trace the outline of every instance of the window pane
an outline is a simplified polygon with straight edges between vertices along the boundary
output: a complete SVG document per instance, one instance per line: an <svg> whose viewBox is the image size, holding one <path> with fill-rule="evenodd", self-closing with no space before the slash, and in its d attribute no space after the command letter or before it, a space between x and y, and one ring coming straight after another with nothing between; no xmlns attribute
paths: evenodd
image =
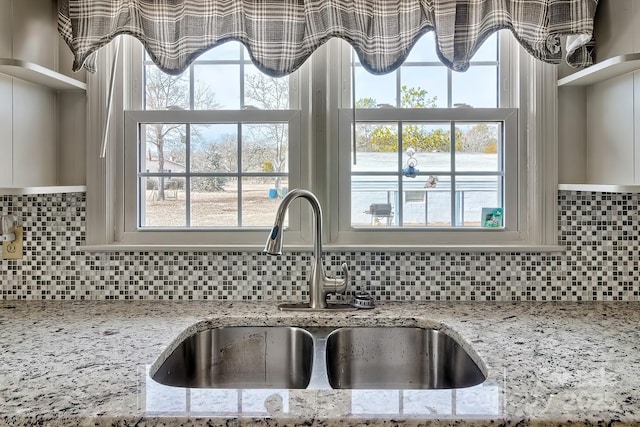
<svg viewBox="0 0 640 427"><path fill-rule="evenodd" d="M242 44L236 41L230 41L217 46L214 48L207 51L197 58L197 61L208 60L240 60L240 54L243 48Z"/></svg>
<svg viewBox="0 0 640 427"><path fill-rule="evenodd" d="M145 65L145 110L152 110L185 109L190 109L189 70L178 76L172 76L164 73L154 65Z"/></svg>
<svg viewBox="0 0 640 427"><path fill-rule="evenodd" d="M245 69L244 94L245 98L244 103L245 108L249 108L253 107L265 110L277 110L289 108L289 77L276 78L270 77L261 72L254 65L246 65Z"/></svg>
<svg viewBox="0 0 640 427"><path fill-rule="evenodd" d="M435 38L433 32L430 32L423 35L417 42L412 49L410 53L407 58L406 62L441 62L437 56L435 48Z"/></svg>
<svg viewBox="0 0 640 427"><path fill-rule="evenodd" d="M483 209L489 210L491 217L490 221L499 221L501 215L496 215L495 208L503 208L499 185L503 182L501 177L477 176L464 176L456 178L456 226L477 227L481 226ZM504 222L500 222L496 227L501 227Z"/></svg>
<svg viewBox="0 0 640 427"><path fill-rule="evenodd" d="M240 71L240 65L217 65L194 65L194 103L195 109L240 109L241 105Z"/></svg>
<svg viewBox="0 0 640 427"><path fill-rule="evenodd" d="M184 178L168 176L170 177L144 177L140 178L140 227L184 227L186 224L186 209L184 185Z"/></svg>
<svg viewBox="0 0 640 427"><path fill-rule="evenodd" d="M386 104L392 106L396 106L396 74L395 72L384 75L373 75L369 73L361 67L356 67L356 81L355 86L356 106L362 108L374 108L380 105Z"/></svg>
<svg viewBox="0 0 640 427"><path fill-rule="evenodd" d="M199 125L191 125L191 171L196 173L201 172L226 172L228 173L237 172L238 157L237 148L237 130L238 128L236 124L221 124Z"/></svg>
<svg viewBox="0 0 640 427"><path fill-rule="evenodd" d="M404 162L408 161L406 153L410 147L417 153L451 152L451 132L449 123L415 123L403 122L402 140L402 146L405 152ZM436 169L439 170L449 170L449 166L447 169ZM429 166L429 170L434 170Z"/></svg>
<svg viewBox="0 0 640 427"><path fill-rule="evenodd" d="M403 225L408 227L425 226L435 227L450 226L451 222L451 209L450 176L431 175L417 178L409 178L405 177L403 180L403 204L402 221Z"/></svg>
<svg viewBox="0 0 640 427"><path fill-rule="evenodd" d="M186 125L182 124L178 124L158 123L159 124L141 124L141 130L142 140L140 143L140 167L139 172L185 172L186 157L185 146Z"/></svg>
<svg viewBox="0 0 640 427"><path fill-rule="evenodd" d="M252 177L243 179L242 200L242 226L253 226L272 227L274 222L277 210L282 198L288 192L288 178L284 177Z"/></svg>
<svg viewBox="0 0 640 427"><path fill-rule="evenodd" d="M448 106L447 85L447 69L443 66L415 67L403 66L401 70L401 83L402 87L406 87L401 94L403 108L412 107L433 108L431 107L445 108Z"/></svg>
<svg viewBox="0 0 640 427"><path fill-rule="evenodd" d="M477 108L498 108L498 95L497 86L498 82L497 75L498 70L497 66L472 66L465 72L456 72L452 73L452 87L453 105L460 104L465 104Z"/></svg>
<svg viewBox="0 0 640 427"><path fill-rule="evenodd" d="M476 52L471 61L498 61L498 32L494 32L491 36L489 36Z"/></svg>
<svg viewBox="0 0 640 427"><path fill-rule="evenodd" d="M352 171L362 172L364 171L369 172L398 171L399 167L398 162L398 123L360 122L356 124L356 137L357 161L355 166L351 160Z"/></svg>
<svg viewBox="0 0 640 427"><path fill-rule="evenodd" d="M372 226L391 226L395 225L395 211L394 207L397 203L397 194L398 184L397 177L368 175L366 176L356 176L352 177L351 190L351 223L353 227Z"/></svg>
<svg viewBox="0 0 640 427"><path fill-rule="evenodd" d="M478 171L497 171L501 170L501 165L499 159L499 154L502 150L502 124L499 122L482 122L480 123L457 123L456 128L460 137L458 148L455 158L457 171L469 172Z"/></svg>
<svg viewBox="0 0 640 427"><path fill-rule="evenodd" d="M242 172L288 172L288 125L285 123L270 123L268 124L261 124L243 125L242 128L243 135L242 140Z"/></svg>
<svg viewBox="0 0 640 427"><path fill-rule="evenodd" d="M191 227L236 227L238 224L238 183L236 179L227 177L195 177L191 178Z"/></svg>
<svg viewBox="0 0 640 427"><path fill-rule="evenodd" d="M234 227L238 225L238 203L237 180L227 177L191 177L191 227Z"/></svg>

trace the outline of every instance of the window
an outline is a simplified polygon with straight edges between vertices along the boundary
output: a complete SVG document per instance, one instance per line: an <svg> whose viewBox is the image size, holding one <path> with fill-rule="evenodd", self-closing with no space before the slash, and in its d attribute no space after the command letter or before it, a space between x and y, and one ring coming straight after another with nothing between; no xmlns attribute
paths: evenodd
<svg viewBox="0 0 640 427"><path fill-rule="evenodd" d="M546 160L554 158L554 69L522 54L504 30L488 39L474 57L468 73L451 72L437 60L431 34L423 36L406 62L393 73L377 77L364 72L347 42L332 40L317 51L301 69L289 77L274 80L259 73L240 44L231 41L200 56L181 77L160 74L134 40L122 67L122 94L138 94L122 100L124 137L110 149L114 158L107 163L107 177L102 183L102 202L114 216L101 218L107 233L98 242L134 245L174 244L261 248L282 195L290 188L309 188L320 198L325 214L325 247L419 247L529 247L553 243L555 171ZM294 202L288 217L288 245L308 247L312 229L309 210ZM122 196L110 188L124 188ZM110 238L110 222L115 232Z"/></svg>
<svg viewBox="0 0 640 427"><path fill-rule="evenodd" d="M146 54L141 69L143 84L136 100L140 108L125 110L124 165L124 224L123 241L158 243L167 235L188 231L193 242L205 241L191 231L226 232L243 232L233 242L265 240L264 230L272 225L279 202L291 185L300 186L300 112L298 108L296 78L272 78L260 73L250 61L247 51L240 43L230 42L199 57L186 72L178 76L171 76L161 73ZM289 225L293 229L299 229L298 220L294 217ZM142 55L142 50L136 47L137 54Z"/></svg>

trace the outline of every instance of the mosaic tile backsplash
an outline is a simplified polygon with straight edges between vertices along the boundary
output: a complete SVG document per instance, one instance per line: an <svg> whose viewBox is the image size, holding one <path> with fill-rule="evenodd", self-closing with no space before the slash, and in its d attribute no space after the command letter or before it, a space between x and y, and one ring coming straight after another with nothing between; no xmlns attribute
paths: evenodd
<svg viewBox="0 0 640 427"><path fill-rule="evenodd" d="M325 254L325 261L335 276L342 261L349 263L354 279L351 290L367 290L378 300L389 301L438 300L489 301L534 300L539 301L638 300L640 292L639 195L562 191L559 195L559 243L567 248L564 252L544 254L532 253L343 252ZM176 300L201 299L298 301L306 299L306 274L309 270L311 253L290 252L280 259L254 252L158 252L88 253L78 250L85 238L85 195L80 193L32 196L0 196L0 214L17 214L23 222L25 233L25 257L19 261L0 260L0 296L5 300L28 299L91 299L95 300L124 299Z"/></svg>

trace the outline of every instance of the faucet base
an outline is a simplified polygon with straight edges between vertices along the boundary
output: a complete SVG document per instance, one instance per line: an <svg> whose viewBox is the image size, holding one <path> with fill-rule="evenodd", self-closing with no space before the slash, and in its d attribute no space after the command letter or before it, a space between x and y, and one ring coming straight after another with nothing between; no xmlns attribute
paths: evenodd
<svg viewBox="0 0 640 427"><path fill-rule="evenodd" d="M311 308L309 303L292 303L288 304L281 304L277 307L282 311L317 311L338 310L343 311L356 310L357 308L347 304L328 304L328 308Z"/></svg>

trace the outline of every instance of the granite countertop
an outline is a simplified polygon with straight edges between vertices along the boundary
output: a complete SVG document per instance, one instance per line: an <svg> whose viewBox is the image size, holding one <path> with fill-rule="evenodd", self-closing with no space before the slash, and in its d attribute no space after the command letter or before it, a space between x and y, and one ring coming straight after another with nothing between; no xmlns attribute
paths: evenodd
<svg viewBox="0 0 640 427"><path fill-rule="evenodd" d="M559 425L640 424L640 303L471 303L447 302L383 304L372 310L327 313L279 312L275 303L213 302L207 301L173 302L94 301L56 302L0 301L0 425L89 426L162 425L166 426L217 425L426 425ZM164 350L190 331L211 325L361 326L386 325L435 327L455 336L478 357L489 377L479 386L456 390L265 390L187 389L163 386L148 378L148 371Z"/></svg>

